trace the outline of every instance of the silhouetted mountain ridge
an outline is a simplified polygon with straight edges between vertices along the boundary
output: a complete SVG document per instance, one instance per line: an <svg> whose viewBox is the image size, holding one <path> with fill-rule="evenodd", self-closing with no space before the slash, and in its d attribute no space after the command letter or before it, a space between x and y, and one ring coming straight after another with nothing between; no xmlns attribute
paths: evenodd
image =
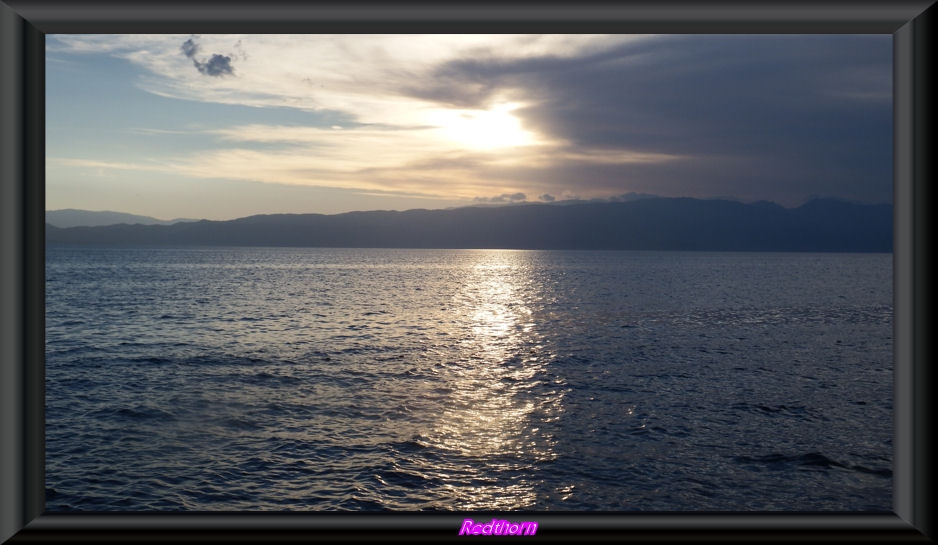
<svg viewBox="0 0 938 545"><path fill-rule="evenodd" d="M94 211L74 209L62 209L60 210L49 210L45 212L46 222L57 227L66 228L80 226L103 226L121 224L170 225L176 223L196 220L179 218L171 220L162 220L152 217L112 211Z"/></svg>
<svg viewBox="0 0 938 545"><path fill-rule="evenodd" d="M170 225L121 225L59 229L47 225L46 241L55 244L130 245L137 246L299 246L346 247L570 249L753 251L814 251L889 252L892 248L892 207L888 205L863 205L822 198L790 210L766 201L748 204L726 200L702 200L687 198L649 198L622 202L589 203L560 206L545 204L522 204L498 207L470 207L442 210L374 211L337 214L279 214L251 216L227 221L200 221Z"/></svg>

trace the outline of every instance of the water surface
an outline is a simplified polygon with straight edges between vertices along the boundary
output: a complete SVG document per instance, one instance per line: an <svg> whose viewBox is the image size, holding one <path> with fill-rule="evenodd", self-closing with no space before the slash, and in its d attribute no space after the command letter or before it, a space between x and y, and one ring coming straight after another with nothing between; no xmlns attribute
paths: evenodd
<svg viewBox="0 0 938 545"><path fill-rule="evenodd" d="M823 254L248 248L120 249L48 247L46 294L47 509L54 510L510 510L634 511L805 510L892 511L892 256L887 254Z"/></svg>

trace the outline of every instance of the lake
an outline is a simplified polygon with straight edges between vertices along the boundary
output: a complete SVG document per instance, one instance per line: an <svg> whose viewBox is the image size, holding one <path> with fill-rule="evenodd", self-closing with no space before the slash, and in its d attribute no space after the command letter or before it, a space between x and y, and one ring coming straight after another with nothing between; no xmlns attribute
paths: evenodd
<svg viewBox="0 0 938 545"><path fill-rule="evenodd" d="M46 508L51 511L161 510L364 511L387 510L704 511L891 511L893 446L893 318L891 254L245 248L132 249L49 246L46 251Z"/></svg>

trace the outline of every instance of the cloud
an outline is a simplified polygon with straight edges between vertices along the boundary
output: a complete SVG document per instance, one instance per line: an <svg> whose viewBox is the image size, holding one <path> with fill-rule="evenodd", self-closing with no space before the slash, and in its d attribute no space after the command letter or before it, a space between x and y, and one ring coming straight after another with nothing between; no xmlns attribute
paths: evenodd
<svg viewBox="0 0 938 545"><path fill-rule="evenodd" d="M539 200L540 200L544 202L553 202L557 199L552 195L548 194L543 194L539 196Z"/></svg>
<svg viewBox="0 0 938 545"><path fill-rule="evenodd" d="M518 202L522 202L526 200L526 194L519 192L517 193L509 194L507 193L492 197L477 197L473 200L477 202L488 203L505 203L510 202L514 203Z"/></svg>
<svg viewBox="0 0 938 545"><path fill-rule="evenodd" d="M890 201L892 173L891 44L889 35L736 35L590 36L586 35L304 36L252 35L144 36L53 35L46 50L56 53L104 53L131 61L147 75L136 82L140 88L160 96L228 105L329 112L332 118L321 126L248 125L235 119L206 131L216 150L166 161L205 176L363 188L378 191L403 190L471 199L480 194L479 202L513 202L511 195L539 195L542 201L574 194L586 198L615 198L629 192L674 196L731 195L793 203L817 192L870 201ZM494 138L473 123L486 121L522 133L526 138ZM513 144L485 149L484 143ZM231 51L206 56L203 51Z"/></svg>
<svg viewBox="0 0 938 545"><path fill-rule="evenodd" d="M163 164L153 163L148 164L113 161L105 161L74 158L64 158L50 157L48 160L49 164L73 167L94 169L117 170L146 171L171 172L172 169Z"/></svg>
<svg viewBox="0 0 938 545"><path fill-rule="evenodd" d="M715 194L752 195L792 203L807 197L810 186L871 201L890 201L892 189L891 70L892 54L889 36L730 36L657 36L608 46L573 58L547 57L514 59L460 58L435 68L434 77L414 81L412 92L440 102L475 107L499 95L527 97L527 106L515 112L526 129L568 143L556 157L568 157L545 175L580 181L580 193L640 191L670 196ZM624 155L687 159L681 163L669 160L627 163L618 159ZM609 167L602 166L602 157L612 159Z"/></svg>
<svg viewBox="0 0 938 545"><path fill-rule="evenodd" d="M216 77L228 75L232 75L234 72L231 62L231 57L214 53L207 62L200 62L196 57L200 48L199 44L194 41L194 38L190 38L182 44L181 49L184 55L191 60L199 72L205 75Z"/></svg>
<svg viewBox="0 0 938 545"><path fill-rule="evenodd" d="M200 63L196 62L196 66L201 73L211 76L220 76L233 74L233 69L231 65L231 57L217 54L213 54L209 61L204 63Z"/></svg>
<svg viewBox="0 0 938 545"><path fill-rule="evenodd" d="M181 49L187 58L193 59L198 52L199 48L198 44L194 42L194 38L190 38L182 44Z"/></svg>

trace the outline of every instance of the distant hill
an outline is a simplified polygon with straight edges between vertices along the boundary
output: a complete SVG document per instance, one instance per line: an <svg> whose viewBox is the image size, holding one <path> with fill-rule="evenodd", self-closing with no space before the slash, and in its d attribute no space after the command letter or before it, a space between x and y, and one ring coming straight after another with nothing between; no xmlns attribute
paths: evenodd
<svg viewBox="0 0 938 545"><path fill-rule="evenodd" d="M92 211L73 209L62 209L58 210L46 211L46 223L57 227L64 228L79 226L102 226L122 224L167 225L187 221L197 221L190 219L161 220L151 217L111 211Z"/></svg>
<svg viewBox="0 0 938 545"><path fill-rule="evenodd" d="M863 205L828 199L813 200L798 208L787 209L771 202L743 203L726 200L701 200L686 198L651 198L620 202L589 203L560 206L529 204L498 207L471 207L443 210L375 211L331 215L311 214L258 215L227 221L202 221L162 225L116 225L104 227L77 227L62 229L47 225L46 243L149 246L279 246L444 248L587 249L747 251L797 251L890 252L892 248L892 207L888 205Z"/></svg>

